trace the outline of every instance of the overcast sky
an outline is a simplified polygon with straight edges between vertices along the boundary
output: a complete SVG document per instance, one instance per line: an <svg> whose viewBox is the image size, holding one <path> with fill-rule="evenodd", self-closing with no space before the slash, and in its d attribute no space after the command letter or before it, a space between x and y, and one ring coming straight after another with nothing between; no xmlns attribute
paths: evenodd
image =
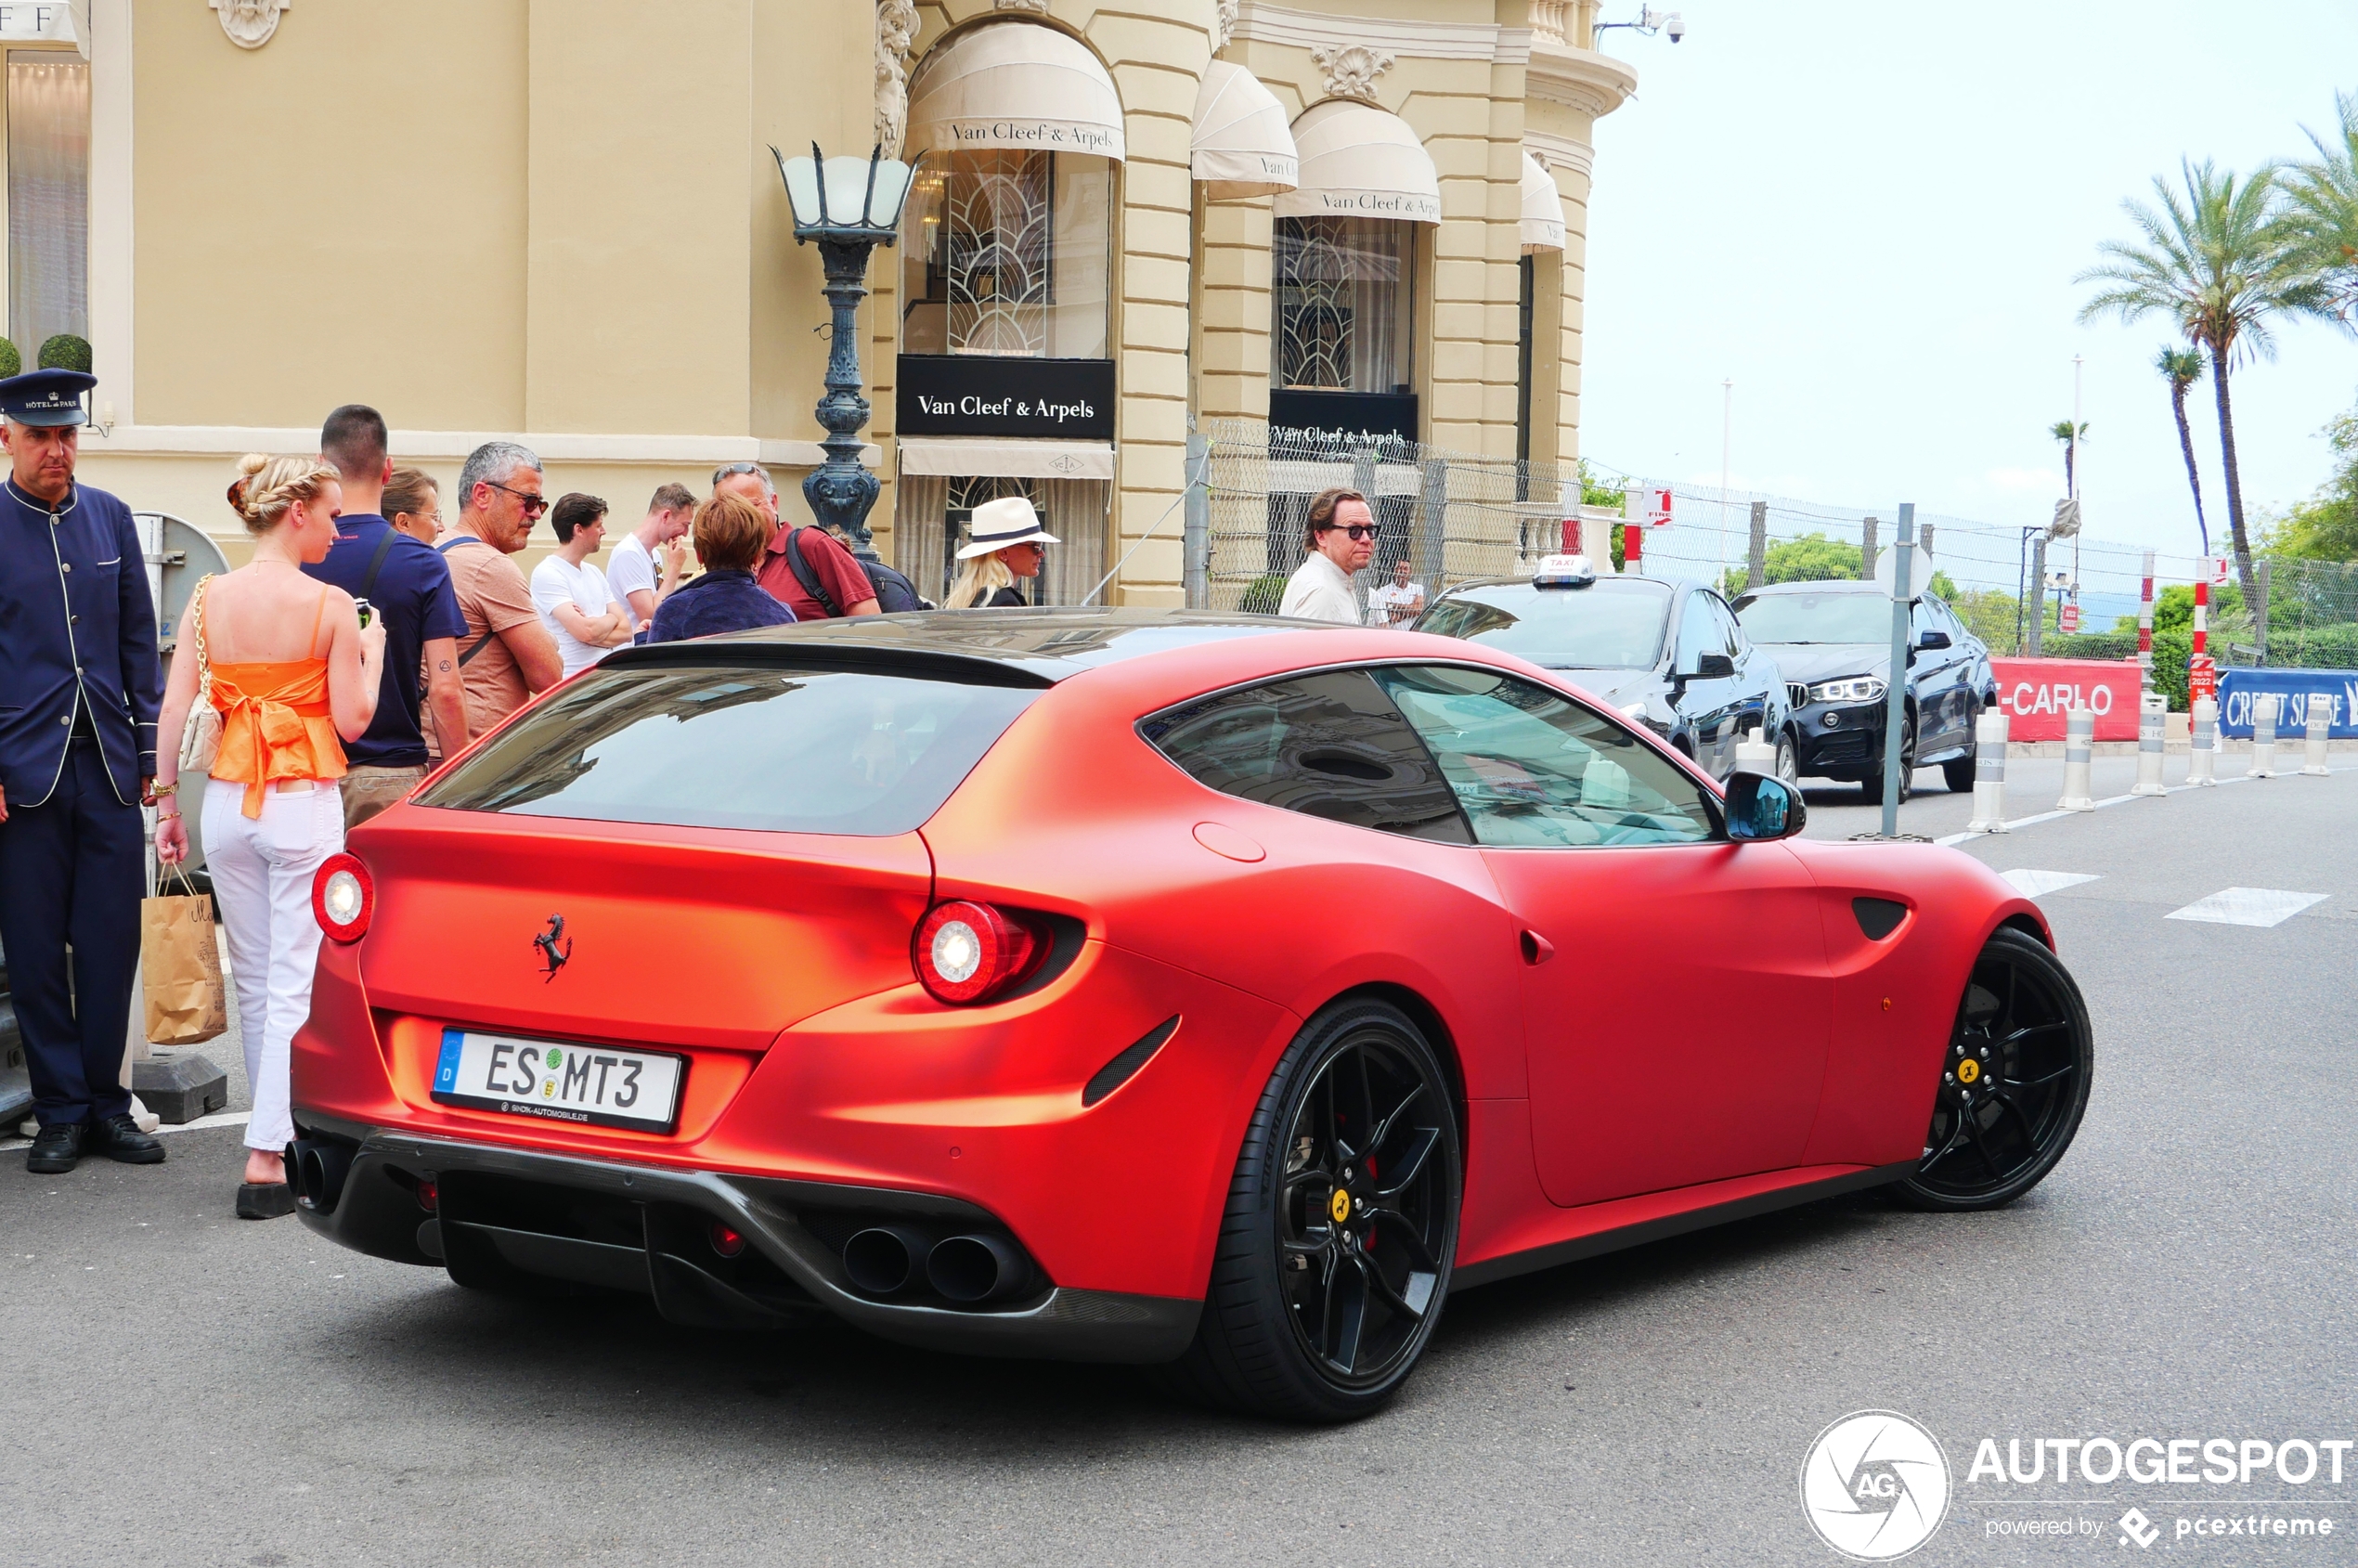
<svg viewBox="0 0 2358 1568"><path fill-rule="evenodd" d="M2191 154L2240 171L2309 149L2302 129L2332 123L2335 90L2358 91L2358 6L2345 0L2229 5L2149 0L1976 6L1889 3L1795 7L1756 0L1668 0L1684 11L1686 40L1609 32L1605 46L1639 70L1639 97L1599 123L1589 235L1582 451L1615 469L1717 486L1721 469L1722 380L1733 379L1732 487L1860 506L1912 499L1927 510L2008 525L2044 523L2063 488L2061 450L2047 430L2072 411L2074 354L2084 355L2082 486L2088 534L2195 556L2196 534L2166 388L2150 361L2173 330L2158 317L2130 326L2076 324L2098 240L2131 234L2119 204ZM2309 495L2329 465L2319 427L2358 400L2358 340L2319 325L2285 323L2275 357L2239 369L2233 389L2247 507L2281 507ZM2224 549L2225 517L2217 427L2207 379L2189 404L2215 540Z"/></svg>

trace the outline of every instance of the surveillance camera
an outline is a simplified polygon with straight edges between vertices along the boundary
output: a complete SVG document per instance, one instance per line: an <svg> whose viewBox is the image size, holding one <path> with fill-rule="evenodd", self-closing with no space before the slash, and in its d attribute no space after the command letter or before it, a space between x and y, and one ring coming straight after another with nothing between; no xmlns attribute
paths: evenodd
<svg viewBox="0 0 2358 1568"><path fill-rule="evenodd" d="M1685 31L1681 13L1670 13L1667 19L1666 29L1670 41L1676 44L1683 38Z"/></svg>

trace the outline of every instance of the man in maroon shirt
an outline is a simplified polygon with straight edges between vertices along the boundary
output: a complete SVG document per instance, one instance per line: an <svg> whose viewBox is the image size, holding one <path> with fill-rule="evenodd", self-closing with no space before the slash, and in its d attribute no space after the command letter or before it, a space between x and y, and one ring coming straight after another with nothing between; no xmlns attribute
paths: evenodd
<svg viewBox="0 0 2358 1568"><path fill-rule="evenodd" d="M779 518L777 492L768 472L756 462L728 464L715 473L714 494L736 496L762 508L775 530L756 577L759 585L794 612L797 620L873 615L880 610L875 589L850 551L825 530L816 527L788 528ZM787 553L789 538L795 538L804 564L831 603L823 603L803 586Z"/></svg>

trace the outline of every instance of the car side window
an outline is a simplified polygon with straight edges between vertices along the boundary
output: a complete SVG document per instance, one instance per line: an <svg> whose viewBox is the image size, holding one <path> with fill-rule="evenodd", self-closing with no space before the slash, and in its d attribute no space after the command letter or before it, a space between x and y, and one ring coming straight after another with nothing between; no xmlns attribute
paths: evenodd
<svg viewBox="0 0 2358 1568"><path fill-rule="evenodd" d="M1724 639L1710 614L1708 595L1693 591L1686 596L1680 616L1674 672L1691 673L1698 668L1701 654L1724 652Z"/></svg>
<svg viewBox="0 0 2358 1568"><path fill-rule="evenodd" d="M1375 673L1435 758L1471 822L1476 842L1490 847L1578 847L1694 843L1715 838L1717 820L1703 785L1618 723L1532 683L1491 671L1451 666L1383 667Z"/></svg>
<svg viewBox="0 0 2358 1568"><path fill-rule="evenodd" d="M1724 602L1716 595L1705 595L1705 602L1709 606L1714 621L1724 639L1725 650L1730 658L1741 664L1748 649L1747 640L1732 613Z"/></svg>
<svg viewBox="0 0 2358 1568"><path fill-rule="evenodd" d="M1219 694L1152 715L1138 725L1142 736L1182 770L1214 791L1348 824L1438 842L1470 845L1474 841L1451 789L1402 715L1393 696L1364 669L1321 672Z"/></svg>
<svg viewBox="0 0 2358 1568"><path fill-rule="evenodd" d="M1930 630L1944 629L1933 607L1933 602L1928 599L1919 599L1911 606L1911 635L1920 643L1924 633Z"/></svg>

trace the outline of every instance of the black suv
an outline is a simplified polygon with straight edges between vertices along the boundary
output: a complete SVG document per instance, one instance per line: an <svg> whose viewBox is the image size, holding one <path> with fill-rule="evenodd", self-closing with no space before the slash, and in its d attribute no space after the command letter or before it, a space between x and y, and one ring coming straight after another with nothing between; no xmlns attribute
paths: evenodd
<svg viewBox="0 0 2358 1568"><path fill-rule="evenodd" d="M1870 801L1882 798L1892 610L1887 590L1868 581L1815 581L1766 585L1735 600L1734 611L1752 639L1773 654L1790 686L1800 773L1859 783ZM1987 648L1939 599L1926 594L1911 609L1902 740L1901 799L1907 798L1915 767L1938 764L1950 789L1964 793L1973 785L1975 726L1979 714L1997 701L1995 677Z"/></svg>
<svg viewBox="0 0 2358 1568"><path fill-rule="evenodd" d="M1460 584L1436 598L1414 625L1417 630L1478 641L1560 672L1631 719L1642 722L1721 779L1735 767L1735 745L1745 731L1758 729L1777 741L1776 771L1789 783L1796 779L1784 681L1775 662L1748 640L1725 600L1703 583L1592 573L1582 557L1550 557L1531 579L1495 579Z"/></svg>

